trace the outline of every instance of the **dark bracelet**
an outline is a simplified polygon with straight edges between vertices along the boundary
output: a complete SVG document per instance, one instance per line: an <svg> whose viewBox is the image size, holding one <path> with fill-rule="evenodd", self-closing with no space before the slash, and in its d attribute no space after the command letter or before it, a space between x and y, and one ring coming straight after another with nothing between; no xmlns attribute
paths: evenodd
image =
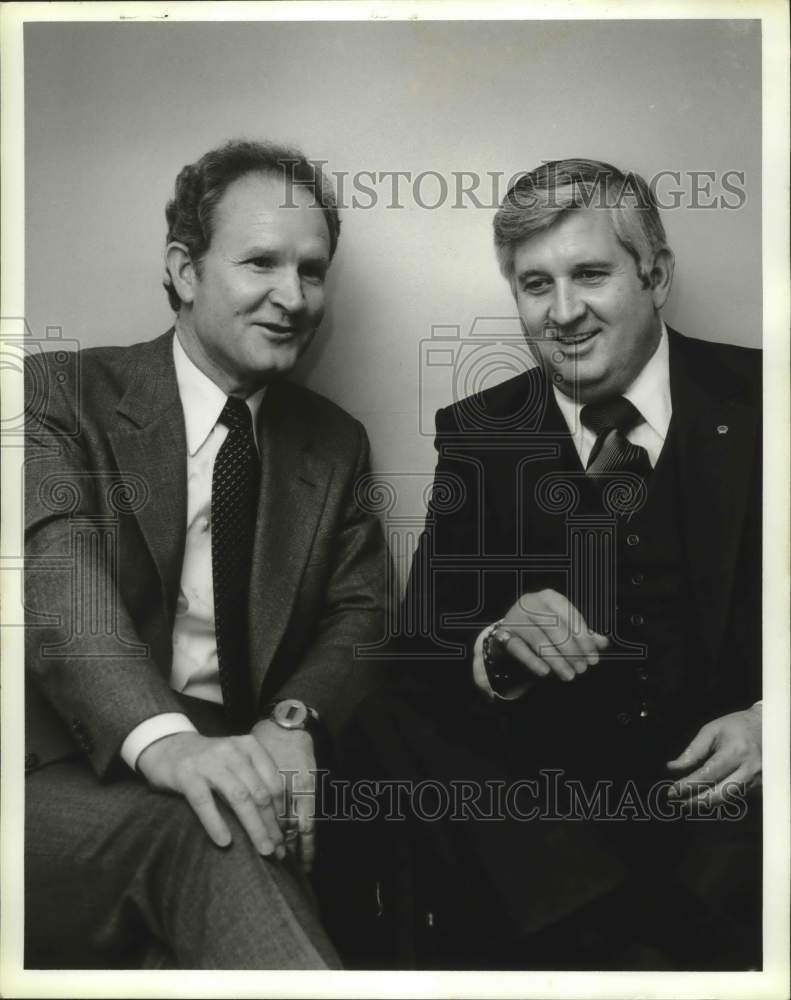
<svg viewBox="0 0 791 1000"><path fill-rule="evenodd" d="M524 671L517 661L505 654L505 648L512 634L501 620L488 627L483 640L483 659L484 667L490 687L497 697L508 700L516 687L524 681Z"/></svg>

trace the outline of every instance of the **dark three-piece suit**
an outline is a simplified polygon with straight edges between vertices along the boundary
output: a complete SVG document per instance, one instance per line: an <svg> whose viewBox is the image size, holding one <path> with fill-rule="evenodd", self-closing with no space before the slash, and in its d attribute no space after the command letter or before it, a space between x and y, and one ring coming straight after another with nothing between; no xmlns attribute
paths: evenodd
<svg viewBox="0 0 791 1000"><path fill-rule="evenodd" d="M373 870L369 877L392 887L393 907L416 911L417 931L401 951L408 962L430 961L433 934L436 962L575 968L573 936L565 954L528 947L577 913L628 888L632 928L645 925L645 938L679 955L678 942L663 939L671 913L681 937L706 923L709 946L744 949L745 962L759 962L760 910L760 801L749 803L741 820L660 821L639 815L657 782L675 777L665 769L706 722L749 707L761 697L761 364L759 351L694 340L669 332L669 366L672 419L661 454L644 487L632 480L593 484L585 475L571 434L539 367L437 412L435 487L405 596L399 635L394 639L389 692L374 696L358 717L349 753L378 778L482 787L493 778L513 782L551 772L539 789L511 802L509 819L483 795L466 815L437 815L382 832L411 862ZM502 618L521 595L549 588L569 598L591 627L611 638L601 662L568 684L543 678L520 700L491 702L473 685L472 650L481 629ZM626 789L635 792L618 818L578 813L565 785L552 786L552 771L574 782L595 804L596 781L611 782L615 804ZM690 933L690 952L677 959L694 969L696 958ZM519 821L537 807L545 818Z"/></svg>
<svg viewBox="0 0 791 1000"><path fill-rule="evenodd" d="M26 841L26 936L28 964L132 963L245 967L260 953L274 966L307 966L335 961L295 874L256 856L239 827L227 854L213 847L184 800L152 791L118 759L122 741L140 722L159 713L184 712L208 736L224 731L216 707L177 694L168 686L174 620L185 541L187 492L185 426L173 363L172 332L148 343L33 358L27 370L28 431L25 474L27 571L26 728L27 812ZM262 473L248 600L250 678L259 707L292 696L315 708L332 737L367 686L366 671L356 665L354 646L381 639L386 560L380 528L355 502L355 482L368 468L368 442L362 426L329 401L293 384L272 383L266 392L258 428ZM238 926L240 914L267 947L263 950L216 929Z"/></svg>

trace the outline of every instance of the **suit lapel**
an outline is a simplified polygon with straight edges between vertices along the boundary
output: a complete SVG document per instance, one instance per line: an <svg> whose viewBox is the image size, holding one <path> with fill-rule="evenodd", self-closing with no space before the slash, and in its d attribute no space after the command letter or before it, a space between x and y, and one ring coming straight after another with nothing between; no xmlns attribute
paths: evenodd
<svg viewBox="0 0 791 1000"><path fill-rule="evenodd" d="M758 429L758 411L740 397L740 384L732 374L717 366L716 371L696 363L684 338L670 331L670 373L673 422L676 436L683 530L694 605L704 644L713 665L717 661L726 624L739 546L753 470L752 466Z"/></svg>
<svg viewBox="0 0 791 1000"><path fill-rule="evenodd" d="M134 473L142 477L149 491L149 498L135 515L161 579L164 606L172 623L179 584L186 528L186 438L183 415L172 356L172 332L140 347L135 367L131 370L127 390L117 408L118 422L109 435L120 473Z"/></svg>
<svg viewBox="0 0 791 1000"><path fill-rule="evenodd" d="M268 389L261 410L259 425L262 465L262 478L255 538L249 598L250 642L250 660L255 691L259 690L287 626L326 497L333 465L310 448L312 435L290 393L288 385L273 383Z"/></svg>
<svg viewBox="0 0 791 1000"><path fill-rule="evenodd" d="M260 412L259 436L262 458L262 473L249 596L251 660L255 690L259 689L289 620L331 478L332 464L310 449L311 433L286 386L271 384ZM172 332L142 347L135 366L130 372L127 390L117 408L118 423L109 436L120 472L136 473L146 482L150 498L135 515L160 577L164 604L172 627L183 559L187 511L186 466L187 445L183 414L172 360Z"/></svg>
<svg viewBox="0 0 791 1000"><path fill-rule="evenodd" d="M529 397L536 402L528 408L528 417L520 422L514 433L503 435L486 451L490 469L486 480L496 484L490 495L498 526L502 529L514 525L516 534L504 541L509 552L529 557L562 551L565 537L565 514L560 515L538 496L537 487L543 478L557 473L567 480L584 473L563 416L545 379L537 367L528 371L517 388L519 396ZM507 412L514 412L519 404L509 400L506 405Z"/></svg>
<svg viewBox="0 0 791 1000"><path fill-rule="evenodd" d="M521 480L530 486L523 509L526 513L527 521L521 536L534 554L559 553L566 551L568 517L578 512L585 486L584 471L567 424L548 383L544 380L544 390L546 394L546 406L541 427L542 441L541 453L525 467ZM538 539L547 539L546 544Z"/></svg>

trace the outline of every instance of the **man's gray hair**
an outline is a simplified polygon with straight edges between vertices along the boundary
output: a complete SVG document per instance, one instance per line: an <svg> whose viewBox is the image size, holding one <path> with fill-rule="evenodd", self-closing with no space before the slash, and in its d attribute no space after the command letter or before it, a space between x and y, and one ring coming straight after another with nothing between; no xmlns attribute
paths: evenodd
<svg viewBox="0 0 791 1000"><path fill-rule="evenodd" d="M573 158L547 162L527 173L520 175L507 192L494 218L494 243L501 271L509 282L513 280L513 260L516 249L520 244L549 229L570 211L591 208L601 208L609 212L616 238L635 260L639 277L646 288L650 283L650 272L657 252L669 248L655 197L646 181L634 171L623 172L610 164L589 159Z"/></svg>

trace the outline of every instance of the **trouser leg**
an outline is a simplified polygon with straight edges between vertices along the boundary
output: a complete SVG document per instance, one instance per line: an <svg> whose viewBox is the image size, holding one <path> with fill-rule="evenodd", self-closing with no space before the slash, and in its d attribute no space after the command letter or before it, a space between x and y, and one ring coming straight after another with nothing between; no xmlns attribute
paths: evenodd
<svg viewBox="0 0 791 1000"><path fill-rule="evenodd" d="M102 785L81 761L54 764L28 776L26 790L26 964L32 967L74 966L107 967L166 964L169 955L177 966L187 968L283 968L302 969L339 967L337 956L319 922L308 885L289 864L261 858L227 810L225 816L233 834L233 844L224 850L212 844L183 798L153 791L136 777Z"/></svg>
<svg viewBox="0 0 791 1000"><path fill-rule="evenodd" d="M530 787L510 778L498 750L496 734L482 722L453 728L408 692L387 692L377 694L365 701L348 730L345 749L347 773L352 777L404 785L404 813L414 857L431 859L439 894L446 900L448 913L444 919L454 921L454 929L477 944L531 934L613 890L626 879L628 872L616 854L591 833L590 824L535 817L536 804ZM422 784L441 786L447 806L428 822L414 807L430 799L411 796ZM382 805L379 813L386 817L389 806Z"/></svg>

